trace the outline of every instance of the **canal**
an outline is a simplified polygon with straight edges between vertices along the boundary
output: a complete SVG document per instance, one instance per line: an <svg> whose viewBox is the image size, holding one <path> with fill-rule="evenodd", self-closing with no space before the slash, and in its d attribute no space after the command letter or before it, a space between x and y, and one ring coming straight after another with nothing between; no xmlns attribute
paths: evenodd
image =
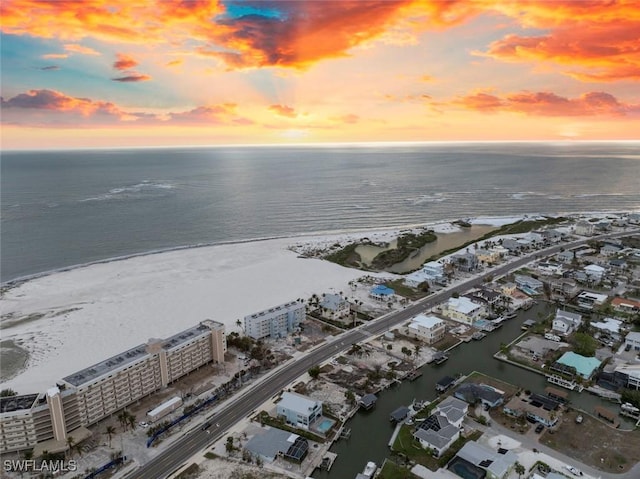
<svg viewBox="0 0 640 479"><path fill-rule="evenodd" d="M405 382L380 393L375 407L369 411L358 411L354 417L346 423L346 428L351 430L351 438L339 440L329 449L338 455L330 472L316 470L312 477L320 479L351 479L361 472L368 461L374 461L380 466L390 454L388 444L394 428L389 419L390 413L398 407L410 405L413 400L432 400L437 397L435 386L437 381L446 375L467 374L477 371L532 391L544 394L544 390L549 384L544 376L492 358L503 344L509 343L522 333L521 326L525 319L539 320L539 315L552 313L554 306L540 302L527 311L520 311L517 317L504 323L502 328L488 334L485 339L462 344L451 351L449 359L441 365L425 365L422 369L423 375L413 382ZM593 412L595 405L601 405L617 411L617 407L611 403L585 392L581 393L568 391L571 403L574 407Z"/></svg>

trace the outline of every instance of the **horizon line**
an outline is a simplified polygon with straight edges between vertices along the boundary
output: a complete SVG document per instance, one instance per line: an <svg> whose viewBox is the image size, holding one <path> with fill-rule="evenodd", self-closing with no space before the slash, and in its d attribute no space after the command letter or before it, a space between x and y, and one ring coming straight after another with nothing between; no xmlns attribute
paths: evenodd
<svg viewBox="0 0 640 479"><path fill-rule="evenodd" d="M94 150L131 150L154 149L186 149L209 148L229 148L233 147L254 148L262 148L331 147L341 146L360 147L388 147L414 145L426 146L448 144L496 144L535 143L560 144L564 145L582 143L640 143L640 139L593 140L579 139L556 139L552 140L455 140L379 141L331 142L287 143L235 143L192 145L155 145L133 146L90 146L43 148L0 148L0 153L7 152L77 151Z"/></svg>

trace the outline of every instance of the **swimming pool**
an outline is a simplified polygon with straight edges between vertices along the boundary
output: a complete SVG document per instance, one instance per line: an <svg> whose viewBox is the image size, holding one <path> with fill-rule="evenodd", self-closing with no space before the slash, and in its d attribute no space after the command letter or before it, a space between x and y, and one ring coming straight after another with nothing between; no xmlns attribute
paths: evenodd
<svg viewBox="0 0 640 479"><path fill-rule="evenodd" d="M327 418L323 418L319 423L315 425L315 429L324 434L325 433L332 427L335 422L336 421Z"/></svg>
<svg viewBox="0 0 640 479"><path fill-rule="evenodd" d="M448 469L450 470L460 477L464 479L484 479L487 473L482 469L478 467L459 457L455 457L448 465Z"/></svg>

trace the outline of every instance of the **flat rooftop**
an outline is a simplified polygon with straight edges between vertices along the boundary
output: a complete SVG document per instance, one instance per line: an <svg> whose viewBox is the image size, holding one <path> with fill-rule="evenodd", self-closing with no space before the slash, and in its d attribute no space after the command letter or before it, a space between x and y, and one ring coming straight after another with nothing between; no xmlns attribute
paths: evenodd
<svg viewBox="0 0 640 479"><path fill-rule="evenodd" d="M252 314L244 317L245 319L250 318L256 318L260 316L264 316L266 314L277 312L288 312L297 310L305 307L304 303L300 303L296 301L292 301L287 303L286 303Z"/></svg>
<svg viewBox="0 0 640 479"><path fill-rule="evenodd" d="M114 370L136 361L142 358L148 354L146 350L146 345L142 344L126 351L118 354L82 370L63 378L64 381L74 386L78 387Z"/></svg>
<svg viewBox="0 0 640 479"><path fill-rule="evenodd" d="M64 381L77 387L92 381L101 376L138 360L148 355L147 348L147 344L141 344L93 365L89 367L63 378ZM170 337L162 341L164 350L170 350L206 332L216 329L225 328L221 323L210 320L205 320L199 324Z"/></svg>
<svg viewBox="0 0 640 479"><path fill-rule="evenodd" d="M203 324L198 324L200 325L195 326L170 337L165 340L163 344L163 349L168 350L172 349L190 340L203 334L212 331L209 327Z"/></svg>
<svg viewBox="0 0 640 479"><path fill-rule="evenodd" d="M7 413L16 411L21 410L27 410L31 408L36 400L39 394L30 394L28 395L1 397L0 400L0 413Z"/></svg>

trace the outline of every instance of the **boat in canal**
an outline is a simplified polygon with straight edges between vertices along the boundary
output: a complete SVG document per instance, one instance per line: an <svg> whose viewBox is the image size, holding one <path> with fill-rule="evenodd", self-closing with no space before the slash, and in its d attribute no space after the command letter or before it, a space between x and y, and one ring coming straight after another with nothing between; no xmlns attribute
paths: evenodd
<svg viewBox="0 0 640 479"><path fill-rule="evenodd" d="M356 479L369 479L373 477L377 470L377 466L375 462L369 461L364 468L362 473L358 473L356 476Z"/></svg>

